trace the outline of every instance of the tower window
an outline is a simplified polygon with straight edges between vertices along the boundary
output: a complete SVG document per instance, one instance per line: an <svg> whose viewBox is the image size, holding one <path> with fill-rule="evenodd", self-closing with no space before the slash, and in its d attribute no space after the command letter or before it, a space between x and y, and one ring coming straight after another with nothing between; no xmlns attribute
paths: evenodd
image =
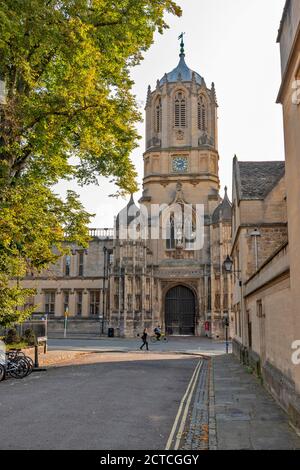
<svg viewBox="0 0 300 470"><path fill-rule="evenodd" d="M175 96L175 127L179 127L184 128L186 127L186 103L185 96L183 92L178 92Z"/></svg>
<svg viewBox="0 0 300 470"><path fill-rule="evenodd" d="M160 97L157 101L155 109L155 130L157 133L161 132L162 122L162 109L161 100Z"/></svg>
<svg viewBox="0 0 300 470"><path fill-rule="evenodd" d="M207 109L205 101L203 97L201 96L200 95L198 102L198 129L204 131L208 130L207 129Z"/></svg>
<svg viewBox="0 0 300 470"><path fill-rule="evenodd" d="M168 222L167 231L167 235L166 246L167 250L175 249L175 227L174 216L173 213Z"/></svg>

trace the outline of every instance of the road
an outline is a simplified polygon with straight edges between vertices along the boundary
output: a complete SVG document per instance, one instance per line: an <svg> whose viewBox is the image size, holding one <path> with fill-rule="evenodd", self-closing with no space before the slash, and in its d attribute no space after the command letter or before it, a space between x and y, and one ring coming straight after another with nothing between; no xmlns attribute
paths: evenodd
<svg viewBox="0 0 300 470"><path fill-rule="evenodd" d="M10 379L0 384L0 449L126 449L160 450L165 449L181 400L184 395L194 371L199 362L199 358L190 358L184 359L175 357L171 360L129 360L124 362L102 363L55 368L50 369L46 372L38 372L20 381Z"/></svg>
<svg viewBox="0 0 300 470"><path fill-rule="evenodd" d="M112 338L102 338L98 339L50 339L48 342L49 350L68 350L73 351L77 350L82 351L115 351L126 352L138 350L141 344L141 340L138 338L134 339ZM213 341L207 338L191 337L170 337L168 343L161 342L153 344L149 343L150 352L180 352L210 355L210 356L224 354L226 349L224 341Z"/></svg>

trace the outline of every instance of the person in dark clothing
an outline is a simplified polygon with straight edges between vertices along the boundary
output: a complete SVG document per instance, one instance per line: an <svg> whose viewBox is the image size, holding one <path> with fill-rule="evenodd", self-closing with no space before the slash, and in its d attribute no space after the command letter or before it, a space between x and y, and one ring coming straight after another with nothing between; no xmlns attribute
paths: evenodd
<svg viewBox="0 0 300 470"><path fill-rule="evenodd" d="M154 332L156 336L158 341L160 341L161 335L161 328L159 324L158 326L154 328Z"/></svg>
<svg viewBox="0 0 300 470"><path fill-rule="evenodd" d="M143 342L143 343L140 348L142 351L143 349L143 348L146 344L146 348L147 352L149 350L147 338L148 336L147 329L145 328L143 332L143 334L141 338Z"/></svg>

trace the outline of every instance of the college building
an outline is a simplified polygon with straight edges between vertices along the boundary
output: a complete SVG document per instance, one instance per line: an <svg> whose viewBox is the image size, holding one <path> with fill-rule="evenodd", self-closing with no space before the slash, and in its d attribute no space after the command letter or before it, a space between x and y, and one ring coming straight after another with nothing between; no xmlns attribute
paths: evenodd
<svg viewBox="0 0 300 470"><path fill-rule="evenodd" d="M287 0L285 6L278 36L281 54L282 80L278 97L278 103L282 104L285 142L285 162L240 162L235 158L233 164L232 249L231 255L233 263L234 281L233 294L233 350L240 360L251 367L262 379L264 384L289 415L292 423L295 427L300 428L300 341L300 180L299 158L300 154L300 2L296 0Z"/></svg>
<svg viewBox="0 0 300 470"><path fill-rule="evenodd" d="M226 189L222 198L220 192L217 111L218 107L215 87L213 83L208 87L202 75L190 69L186 64L184 46L182 40L178 65L170 72L164 74L153 89L148 88L146 108L146 148L143 156L144 162L143 195L138 204L132 195L124 210L117 215L114 229L90 229L91 240L87 249L71 245L69 254L59 259L57 263L37 277L28 275L23 281L23 286L36 288L36 295L28 301L35 305L36 310L48 315L50 331L58 333L62 330L65 312L68 312L68 324L71 331L78 334L105 334L110 326L117 336L136 337L146 326L150 331L159 324L169 335L185 335L206 336L217 339L224 338L226 323L232 320L232 275L225 272L223 268L224 259L231 254L231 206ZM136 236L124 235L124 230L132 226Z"/></svg>

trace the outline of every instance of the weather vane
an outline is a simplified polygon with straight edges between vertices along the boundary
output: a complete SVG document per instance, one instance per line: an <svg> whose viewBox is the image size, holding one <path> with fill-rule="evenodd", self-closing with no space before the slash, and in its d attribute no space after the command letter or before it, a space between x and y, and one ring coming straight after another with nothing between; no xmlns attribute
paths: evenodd
<svg viewBox="0 0 300 470"><path fill-rule="evenodd" d="M179 35L178 40L181 39L180 48L180 55L184 55L184 46L183 37L185 33L186 32L183 32Z"/></svg>

